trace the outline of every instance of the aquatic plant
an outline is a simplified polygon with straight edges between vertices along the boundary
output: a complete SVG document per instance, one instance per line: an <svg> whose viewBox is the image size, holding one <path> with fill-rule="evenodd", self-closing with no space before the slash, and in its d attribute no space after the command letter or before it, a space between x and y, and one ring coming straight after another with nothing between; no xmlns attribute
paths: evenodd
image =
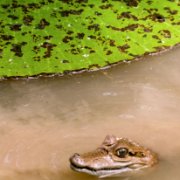
<svg viewBox="0 0 180 180"><path fill-rule="evenodd" d="M112 65L119 62L130 61L149 54L156 53L176 45L180 43L180 4L179 0L164 0L160 2L159 0L135 0L131 1L127 0L27 0L0 0L0 77L32 76L42 74L64 74L74 72L79 72L85 70L94 70Z"/></svg>

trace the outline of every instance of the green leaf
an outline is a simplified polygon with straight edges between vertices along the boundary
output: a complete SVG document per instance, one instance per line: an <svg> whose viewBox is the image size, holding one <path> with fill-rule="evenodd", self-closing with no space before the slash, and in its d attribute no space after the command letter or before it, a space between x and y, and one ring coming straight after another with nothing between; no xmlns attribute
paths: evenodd
<svg viewBox="0 0 180 180"><path fill-rule="evenodd" d="M87 70L102 68L121 61L132 60L139 57L166 49L180 43L180 4L179 0L164 0L160 2L159 0L123 0L46 0L0 0L0 77L23 76L31 76L45 73L49 74L54 73L65 73L74 71Z"/></svg>

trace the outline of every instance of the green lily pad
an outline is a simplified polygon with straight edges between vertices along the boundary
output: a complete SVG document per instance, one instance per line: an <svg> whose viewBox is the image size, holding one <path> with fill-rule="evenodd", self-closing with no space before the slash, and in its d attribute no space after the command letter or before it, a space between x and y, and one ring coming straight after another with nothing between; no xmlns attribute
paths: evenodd
<svg viewBox="0 0 180 180"><path fill-rule="evenodd" d="M63 74L69 72L84 70L90 70L102 68L121 61L128 61L142 56L160 51L176 45L180 43L180 4L179 0L164 0L160 2L159 0L92 0L4 0L0 0L0 77L25 76L32 76L45 73L48 74Z"/></svg>

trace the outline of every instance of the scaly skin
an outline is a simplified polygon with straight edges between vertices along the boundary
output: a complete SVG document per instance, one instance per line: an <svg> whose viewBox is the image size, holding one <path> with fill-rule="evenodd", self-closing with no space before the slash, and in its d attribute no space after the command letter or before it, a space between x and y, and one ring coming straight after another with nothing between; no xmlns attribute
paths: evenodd
<svg viewBox="0 0 180 180"><path fill-rule="evenodd" d="M136 143L125 138L116 138L118 137L108 135L105 139L101 146L99 147L95 150L91 152L80 155L76 153L70 158L70 162L71 166L72 169L79 172L83 172L100 177L100 178L119 175L126 173L135 172L144 168L150 167L154 165L158 162L156 154L150 150Z"/></svg>

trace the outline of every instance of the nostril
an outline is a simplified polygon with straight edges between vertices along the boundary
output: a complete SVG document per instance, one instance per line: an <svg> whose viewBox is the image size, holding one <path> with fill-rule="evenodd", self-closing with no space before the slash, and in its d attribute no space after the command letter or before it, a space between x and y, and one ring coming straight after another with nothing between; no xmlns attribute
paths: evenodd
<svg viewBox="0 0 180 180"><path fill-rule="evenodd" d="M76 153L72 156L75 157L79 157L81 156L77 153Z"/></svg>
<svg viewBox="0 0 180 180"><path fill-rule="evenodd" d="M79 157L81 156L77 153L76 153L70 157L70 162L73 163L77 162Z"/></svg>

